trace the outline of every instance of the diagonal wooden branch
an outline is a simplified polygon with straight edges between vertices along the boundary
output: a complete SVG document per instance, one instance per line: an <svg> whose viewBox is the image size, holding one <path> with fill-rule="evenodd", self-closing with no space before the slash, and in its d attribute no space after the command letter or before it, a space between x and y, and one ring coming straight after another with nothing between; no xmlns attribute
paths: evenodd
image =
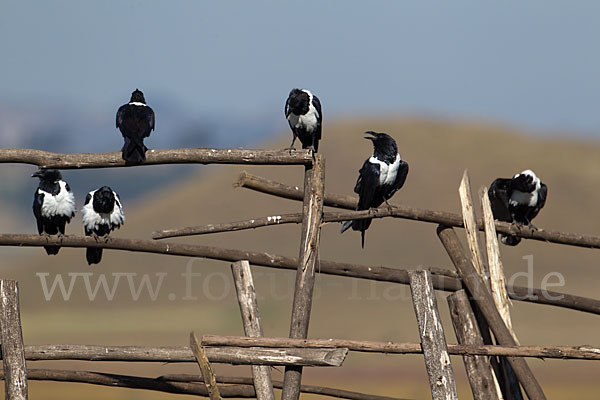
<svg viewBox="0 0 600 400"><path fill-rule="evenodd" d="M291 270L296 270L298 263L297 258L288 257L262 252L255 252L209 246L193 245L137 239L130 239L111 237L107 242L97 241L90 237L66 235L60 239L54 235L48 238L34 234L0 234L0 246L20 246L41 247L49 244L75 248L94 247L117 250L190 257L198 257L233 262L244 259L249 261L252 265ZM510 298L514 300L557 306L600 315L600 300L541 289L516 286L507 287ZM408 271L404 269L378 266L370 266L319 260L319 272L325 274L404 284L409 284ZM431 270L433 286L436 290L455 291L463 288L461 281L452 271Z"/></svg>
<svg viewBox="0 0 600 400"><path fill-rule="evenodd" d="M145 362L161 362L178 363L196 362L196 358L189 347L159 347L125 346L73 345L37 345L35 346L25 346L25 359L29 361L50 360L110 361ZM342 348L316 349L265 348L253 349L231 346L225 347L207 347L206 351L209 361L213 363L223 363L241 365L287 365L310 366L341 366L349 350Z"/></svg>
<svg viewBox="0 0 600 400"><path fill-rule="evenodd" d="M173 237L189 236L216 233L229 232L269 226L296 223L302 223L302 214L296 213L290 214L283 214L257 218L229 223L213 224L167 229L153 232L152 239L161 239ZM394 217L402 218L393 210L385 208L379 208L360 211L329 212L323 213L322 223L341 222L356 219L364 219Z"/></svg>
<svg viewBox="0 0 600 400"><path fill-rule="evenodd" d="M498 232L535 240L567 245L590 248L600 248L600 236L587 235L544 230L540 229L534 230L526 226L520 226L499 221L495 221L495 225ZM394 217L439 224L454 227L464 227L462 218L459 214L442 211L422 209L401 205L392 206ZM302 200L302 191L295 187L290 186L243 172L234 186L247 188L264 193L294 200ZM357 198L353 196L346 196L337 194L325 193L324 205L334 207L355 210ZM483 220L477 219L477 229L484 230Z"/></svg>
<svg viewBox="0 0 600 400"><path fill-rule="evenodd" d="M437 232L440 239L449 256L455 265L471 295L484 316L498 343L505 345L512 346L517 345L497 310L490 293L482 279L477 273L471 262L466 256L461 244L453 228L443 226L439 226ZM527 395L532 400L541 400L546 398L540 386L525 360L515 357L506 357L517 376Z"/></svg>
<svg viewBox="0 0 600 400"><path fill-rule="evenodd" d="M313 161L312 154L309 150L299 150L291 152L287 150L257 150L233 149L186 148L169 150L148 150L146 154L146 160L142 165L179 164L249 164L272 165L311 165ZM72 169L121 167L129 166L122 160L120 152L106 153L83 153L63 154L31 149L18 149L2 148L0 152L0 163L20 163L36 165L41 168Z"/></svg>
<svg viewBox="0 0 600 400"><path fill-rule="evenodd" d="M156 378L112 374L97 372L73 370L38 369L29 369L27 375L30 380L80 383L116 387L151 390L171 393L197 395L208 397L207 387L197 382L202 382L202 377L197 375L181 374L164 375ZM220 386L220 392L224 398L256 398L251 382L251 378L243 377L222 377L216 376L217 383L228 384ZM353 400L409 400L384 396L373 395L327 387L308 385L302 385L300 390L304 393L309 393L338 398ZM274 381L274 386L280 389L282 385L282 381ZM0 370L0 379L5 379L3 374Z"/></svg>
<svg viewBox="0 0 600 400"><path fill-rule="evenodd" d="M203 379L204 384L209 394L210 400L221 400L221 396L219 392L219 389L216 383L216 378L209 361L205 350L192 331L190 334L190 347L199 366Z"/></svg>

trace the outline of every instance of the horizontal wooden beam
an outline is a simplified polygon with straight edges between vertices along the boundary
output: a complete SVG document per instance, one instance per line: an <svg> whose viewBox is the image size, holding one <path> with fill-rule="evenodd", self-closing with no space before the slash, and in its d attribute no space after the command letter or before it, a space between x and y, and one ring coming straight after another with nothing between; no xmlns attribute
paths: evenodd
<svg viewBox="0 0 600 400"><path fill-rule="evenodd" d="M159 347L123 346L72 345L25 345L25 359L29 361L50 360L114 361L143 362L197 362L190 347ZM225 347L206 347L206 353L210 362L243 365L287 365L310 366L341 366L349 350L341 348L329 349L319 348L313 349L309 348L299 349L284 348L254 349L229 346Z"/></svg>
<svg viewBox="0 0 600 400"><path fill-rule="evenodd" d="M186 374L177 374L165 375L155 378L112 374L108 373L74 370L38 369L30 369L27 374L29 380L92 384L104 386L151 390L171 393L195 395L208 397L208 393L202 382L202 376ZM217 383L227 384L220 387L220 392L223 398L256 398L252 385L252 378L244 377L216 376ZM321 395L330 397L353 400L409 400L391 397L374 395L334 388L311 385L301 385L301 392ZM282 381L274 381L274 387L281 390ZM5 378L0 370L0 380Z"/></svg>
<svg viewBox="0 0 600 400"><path fill-rule="evenodd" d="M590 248L600 248L600 236L569 233L539 229L535 230L528 227L499 221L495 221L496 231L502 233L529 239L566 245ZM452 227L464 227L461 215L449 212L416 208L402 205L394 205L388 210L378 210L377 217L389 216L444 225ZM276 196L299 201L303 199L303 193L301 189L243 172L234 185ZM347 196L325 192L324 205L327 206L355 210L357 201L356 196ZM484 230L483 219L477 219L477 226L478 230Z"/></svg>
<svg viewBox="0 0 600 400"><path fill-rule="evenodd" d="M264 252L255 252L209 246L184 244L150 240L130 239L111 237L107 241L101 240L97 241L91 237L64 235L61 240L56 236L46 237L33 234L0 234L0 246L37 247L48 245L56 245L75 248L94 247L125 251L140 252L177 256L198 257L233 262L240 260L248 260L252 265L296 271L298 263L298 259ZM511 299L515 300L556 306L600 315L600 300L535 288L531 288L519 286L508 286L507 290ZM378 266L369 266L320 260L318 272L325 274L404 284L409 284L408 273L407 269ZM455 291L463 288L462 282L453 272L436 269L429 269L432 273L432 282L436 290Z"/></svg>
<svg viewBox="0 0 600 400"><path fill-rule="evenodd" d="M255 338L240 336L202 335L202 343L208 346L223 346L275 348L338 348L346 348L350 351L391 354L422 354L421 343L380 342L351 340L341 339L301 339L279 338ZM513 356L543 358L592 360L600 360L600 348L589 346L512 346L486 345L464 345L447 343L449 354L456 355Z"/></svg>
<svg viewBox="0 0 600 400"><path fill-rule="evenodd" d="M146 154L146 161L140 165L187 164L239 164L244 165L248 164L269 165L310 165L314 161L310 150L258 150L236 149L186 148L168 150L148 150ZM132 165L125 163L120 152L106 153L73 153L69 154L53 153L34 149L2 148L0 152L0 163L16 163L36 165L41 168L70 169L103 168L124 167Z"/></svg>

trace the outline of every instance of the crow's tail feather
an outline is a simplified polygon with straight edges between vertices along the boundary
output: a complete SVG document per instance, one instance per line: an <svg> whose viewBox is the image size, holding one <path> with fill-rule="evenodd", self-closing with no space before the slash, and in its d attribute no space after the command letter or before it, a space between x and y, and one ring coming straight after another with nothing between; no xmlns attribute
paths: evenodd
<svg viewBox="0 0 600 400"><path fill-rule="evenodd" d="M44 248L47 254L50 255L57 255L60 249L60 246L44 246Z"/></svg>
<svg viewBox="0 0 600 400"><path fill-rule="evenodd" d="M138 143L126 137L124 145L122 149L122 159L129 163L140 163L144 162L146 158L145 153L147 149L145 145L141 141Z"/></svg>
<svg viewBox="0 0 600 400"><path fill-rule="evenodd" d="M503 235L505 234L501 235L501 242L506 245L511 246L515 246L519 244L521 240L521 238L516 236L508 235Z"/></svg>
<svg viewBox="0 0 600 400"><path fill-rule="evenodd" d="M340 233L344 233L347 230L352 226L353 222L351 219L350 221L346 221L343 225L341 229Z"/></svg>
<svg viewBox="0 0 600 400"><path fill-rule="evenodd" d="M89 265L96 264L100 263L102 256L102 248L87 248L86 251L86 257L88 264Z"/></svg>

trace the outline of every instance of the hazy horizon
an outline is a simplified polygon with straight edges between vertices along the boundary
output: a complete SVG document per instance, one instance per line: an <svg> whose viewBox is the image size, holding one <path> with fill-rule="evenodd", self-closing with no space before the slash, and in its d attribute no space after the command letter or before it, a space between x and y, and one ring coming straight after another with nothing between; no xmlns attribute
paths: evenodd
<svg viewBox="0 0 600 400"><path fill-rule="evenodd" d="M600 114L596 112L600 90L600 81L596 78L600 65L600 55L594 51L600 27L597 21L600 4L589 0L572 3L549 1L486 3L467 1L448 3L442 1L412 2L305 1L299 6L283 2L171 2L141 1L86 3L71 1L45 2L39 0L27 2L6 2L0 14L0 53L3 57L0 104L57 104L72 108L76 105L113 110L126 101L135 87L145 90L149 104L155 99L172 99L173 105L192 115L212 115L244 118L267 115L283 122L283 104L291 87L307 87L321 98L325 119L357 114L413 114L453 119L468 118L509 124L541 132L573 132L596 138L600 125Z"/></svg>

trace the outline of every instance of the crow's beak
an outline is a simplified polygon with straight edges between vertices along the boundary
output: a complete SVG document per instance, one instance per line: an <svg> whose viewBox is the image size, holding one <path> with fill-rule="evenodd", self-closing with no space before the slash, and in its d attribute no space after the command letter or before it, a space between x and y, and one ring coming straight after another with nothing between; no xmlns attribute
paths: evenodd
<svg viewBox="0 0 600 400"><path fill-rule="evenodd" d="M363 138L373 141L376 139L376 133L372 131L366 131L365 134L371 135L373 136L366 136Z"/></svg>
<svg viewBox="0 0 600 400"><path fill-rule="evenodd" d="M33 178L38 177L39 179L40 175L39 171L36 172L30 176Z"/></svg>

